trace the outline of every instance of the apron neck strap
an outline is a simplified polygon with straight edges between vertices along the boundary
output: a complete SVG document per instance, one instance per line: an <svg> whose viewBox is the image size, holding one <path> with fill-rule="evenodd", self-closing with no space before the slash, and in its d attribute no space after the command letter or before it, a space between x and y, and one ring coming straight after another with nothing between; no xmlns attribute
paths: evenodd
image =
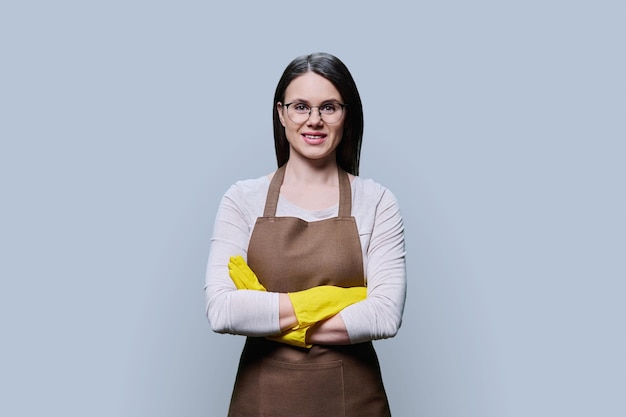
<svg viewBox="0 0 626 417"><path fill-rule="evenodd" d="M264 212L264 217L275 217L281 185L282 185L286 168L286 164L285 164L277 169L272 179L268 190ZM339 203L338 217L351 217L351 202L352 200L351 187L348 174L345 171L338 167L339 190L340 194Z"/></svg>
<svg viewBox="0 0 626 417"><path fill-rule="evenodd" d="M284 164L276 170L272 179L268 190L264 212L264 217L275 217L280 189L283 181L285 172L286 164Z"/></svg>
<svg viewBox="0 0 626 417"><path fill-rule="evenodd" d="M338 166L339 188L340 195L339 204L338 217L344 218L347 217L351 217L351 209L352 197L350 181L347 172L342 169Z"/></svg>

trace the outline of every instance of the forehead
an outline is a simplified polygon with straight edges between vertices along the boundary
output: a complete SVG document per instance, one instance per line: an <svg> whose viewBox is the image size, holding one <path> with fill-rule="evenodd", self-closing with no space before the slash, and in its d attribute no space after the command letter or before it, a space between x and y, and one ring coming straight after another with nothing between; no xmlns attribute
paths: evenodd
<svg viewBox="0 0 626 417"><path fill-rule="evenodd" d="M325 78L313 72L307 72L292 80L285 91L285 101L287 102L297 98L311 102L315 102L333 99L340 101L343 100L339 92L331 82Z"/></svg>

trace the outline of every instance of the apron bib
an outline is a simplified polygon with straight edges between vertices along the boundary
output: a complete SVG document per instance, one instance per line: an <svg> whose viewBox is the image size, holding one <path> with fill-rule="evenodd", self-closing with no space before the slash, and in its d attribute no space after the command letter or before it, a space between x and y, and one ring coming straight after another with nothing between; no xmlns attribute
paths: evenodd
<svg viewBox="0 0 626 417"><path fill-rule="evenodd" d="M315 345L310 349L296 347L262 338L248 337L242 353L229 411L229 417L380 417L391 416L382 380L378 359L371 342L349 345ZM339 186L340 196L338 217L312 222L293 217L276 217L276 208L285 170L284 164L276 172L270 184L263 216L257 219L248 248L248 264L269 292L294 292L322 285L332 285L344 287L361 286L365 284L361 246L355 220L351 215L351 190L348 174L339 169Z"/></svg>

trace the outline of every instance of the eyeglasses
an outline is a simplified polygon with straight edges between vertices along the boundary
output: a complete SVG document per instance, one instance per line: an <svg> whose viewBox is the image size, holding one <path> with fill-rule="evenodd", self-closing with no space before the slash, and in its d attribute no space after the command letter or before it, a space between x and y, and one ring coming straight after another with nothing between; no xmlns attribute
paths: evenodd
<svg viewBox="0 0 626 417"><path fill-rule="evenodd" d="M328 102L318 106L310 106L304 103L299 102L285 103L284 105L287 109L288 118L295 123L305 123L309 118L314 107L318 109L320 118L326 123L330 124L337 123L341 118L343 113L343 109L348 105L337 102Z"/></svg>

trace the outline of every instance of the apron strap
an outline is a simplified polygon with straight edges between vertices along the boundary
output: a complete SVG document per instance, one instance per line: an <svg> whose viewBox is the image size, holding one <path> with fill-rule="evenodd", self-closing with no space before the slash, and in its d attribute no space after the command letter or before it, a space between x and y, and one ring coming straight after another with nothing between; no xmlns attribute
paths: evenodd
<svg viewBox="0 0 626 417"><path fill-rule="evenodd" d="M280 189L283 181L286 165L286 163L277 169L270 183L269 189L267 194L265 207L264 212L264 217L275 217L278 201Z"/></svg>
<svg viewBox="0 0 626 417"><path fill-rule="evenodd" d="M285 164L277 169L270 183L266 199L263 217L275 217L281 185L282 185L286 168L286 164ZM339 190L340 194L338 216L342 218L351 217L351 204L352 200L351 187L348 174L340 168L338 168Z"/></svg>
<svg viewBox="0 0 626 417"><path fill-rule="evenodd" d="M351 206L352 198L351 187L348 174L342 169L338 167L339 175L339 187L340 195L338 217L342 218L351 217Z"/></svg>

